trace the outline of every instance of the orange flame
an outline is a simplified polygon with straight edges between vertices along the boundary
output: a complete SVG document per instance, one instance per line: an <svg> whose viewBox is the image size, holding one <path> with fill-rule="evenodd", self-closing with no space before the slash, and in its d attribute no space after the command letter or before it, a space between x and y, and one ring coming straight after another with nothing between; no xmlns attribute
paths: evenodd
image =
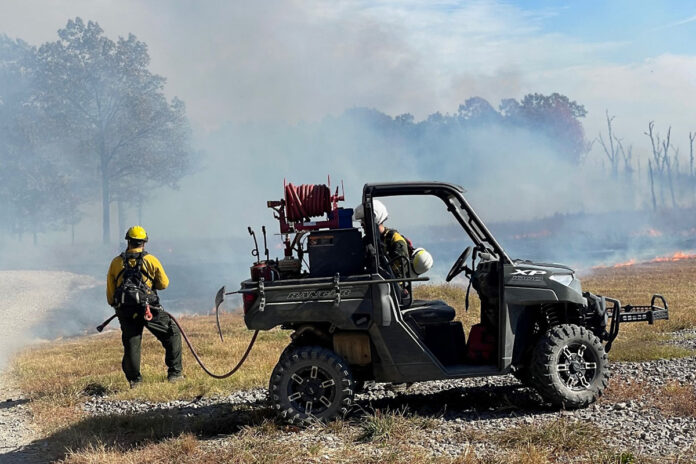
<svg viewBox="0 0 696 464"><path fill-rule="evenodd" d="M656 257L650 260L641 262L642 263L675 262L688 259L696 259L696 254L692 254L681 251L676 251L673 255L669 256L662 256ZM604 265L593 266L593 270L594 269L621 268L628 267L639 263L633 258L625 262L615 264L610 266Z"/></svg>
<svg viewBox="0 0 696 464"><path fill-rule="evenodd" d="M696 258L696 254L689 254L682 251L677 251L671 256L656 257L649 262L671 262L678 261L686 259L692 259Z"/></svg>
<svg viewBox="0 0 696 464"><path fill-rule="evenodd" d="M615 268L619 268L631 266L637 263L635 259L629 259L631 260L622 263L618 263L613 265L612 267Z"/></svg>

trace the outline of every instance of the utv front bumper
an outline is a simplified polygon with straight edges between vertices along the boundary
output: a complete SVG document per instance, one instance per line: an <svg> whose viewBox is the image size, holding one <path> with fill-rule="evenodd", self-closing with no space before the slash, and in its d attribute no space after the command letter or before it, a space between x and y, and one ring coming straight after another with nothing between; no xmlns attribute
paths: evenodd
<svg viewBox="0 0 696 464"><path fill-rule="evenodd" d="M607 342L604 351L609 352L613 342L619 334L620 323L633 322L647 322L652 325L655 320L669 320L668 306L664 297L658 294L654 294L649 305L628 305L622 306L619 300L608 297L601 297L601 304L605 309L607 315L611 320L611 324L605 338ZM611 307L607 307L607 303L611 304ZM656 305L660 302L661 306Z"/></svg>

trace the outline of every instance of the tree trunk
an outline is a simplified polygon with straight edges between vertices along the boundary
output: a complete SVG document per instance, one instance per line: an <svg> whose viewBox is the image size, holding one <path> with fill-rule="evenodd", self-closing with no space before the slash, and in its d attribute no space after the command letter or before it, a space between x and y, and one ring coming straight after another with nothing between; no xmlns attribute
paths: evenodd
<svg viewBox="0 0 696 464"><path fill-rule="evenodd" d="M119 229L118 233L121 234L121 233L125 234L126 229L125 222L125 209L123 201L119 199L117 203L118 225Z"/></svg>
<svg viewBox="0 0 696 464"><path fill-rule="evenodd" d="M100 166L102 181L102 211L103 243L108 245L110 242L110 194L108 170L108 165L105 153L102 153Z"/></svg>
<svg viewBox="0 0 696 464"><path fill-rule="evenodd" d="M649 161L649 174L651 190L652 200L653 210L655 211L657 210L656 203L656 199L654 185L654 180L652 164L650 160Z"/></svg>
<svg viewBox="0 0 696 464"><path fill-rule="evenodd" d="M672 202L672 206L675 210L677 206L676 202L675 195L672 178L671 169L671 165L668 165L668 170L667 172L668 176L668 180L671 197Z"/></svg>

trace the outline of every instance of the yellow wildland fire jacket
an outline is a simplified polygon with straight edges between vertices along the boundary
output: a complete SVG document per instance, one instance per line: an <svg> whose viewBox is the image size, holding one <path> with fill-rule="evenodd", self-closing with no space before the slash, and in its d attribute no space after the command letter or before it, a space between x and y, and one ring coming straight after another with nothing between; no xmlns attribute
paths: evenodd
<svg viewBox="0 0 696 464"><path fill-rule="evenodd" d="M396 277L410 277L410 266L408 246L408 242L399 232L394 229L385 228L384 232L380 235L380 241L383 248L382 252L385 253L389 261L392 262L391 267Z"/></svg>
<svg viewBox="0 0 696 464"><path fill-rule="evenodd" d="M151 254L148 254L143 257L143 265L145 273L143 275L143 281L147 286L156 290L162 290L167 288L169 284L169 280L159 260ZM123 277L118 275L124 268L124 264L121 255L114 257L111 263L107 274L106 293L107 303L113 307L117 303L114 299L115 289L122 283ZM143 247L128 249L126 253L139 253L143 251ZM129 263L132 267L136 264L134 259L130 259Z"/></svg>

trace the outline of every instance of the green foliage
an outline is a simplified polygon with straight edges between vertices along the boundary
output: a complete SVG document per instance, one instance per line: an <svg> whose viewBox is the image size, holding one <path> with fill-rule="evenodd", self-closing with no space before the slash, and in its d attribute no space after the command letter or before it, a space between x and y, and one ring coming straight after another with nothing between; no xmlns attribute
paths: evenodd
<svg viewBox="0 0 696 464"><path fill-rule="evenodd" d="M148 71L150 60L146 45L131 34L126 38L121 37L115 42L103 35L103 31L97 23L90 21L85 24L79 17L58 32L59 40L42 45L38 51L39 72L37 78L40 91L39 97L52 121L62 126L64 132L80 142L80 151L74 155L85 176L95 172L99 173L103 214L103 237L107 242L110 223L109 204L114 200L135 203L142 193L136 186L147 185L151 188L159 184L174 185L187 171L191 150L189 142L190 132L183 102L177 99L168 102L163 93L165 79Z"/></svg>
<svg viewBox="0 0 696 464"><path fill-rule="evenodd" d="M0 35L0 149L2 217L11 219L13 232L29 230L35 233L49 227L77 223L80 218L78 208L81 203L101 198L103 211L103 235L107 241L110 221L109 207L112 201L135 204L143 200L142 184L149 190L161 185L176 187L178 180L190 171L192 150L190 143L191 134L184 103L176 97L169 102L163 94L165 79L148 71L150 60L146 45L131 34L114 41L105 37L98 23L77 18L58 31L58 41L46 43L37 49Z"/></svg>
<svg viewBox="0 0 696 464"><path fill-rule="evenodd" d="M34 80L37 72L36 50L20 40L13 40L0 35L0 213L3 218L3 225L6 230L19 236L26 232L36 234L50 227L54 228L73 223L79 216L78 207L81 199L75 194L77 185L68 170L62 169L62 161L55 151L56 139L50 128L43 108L35 101L36 89Z"/></svg>

